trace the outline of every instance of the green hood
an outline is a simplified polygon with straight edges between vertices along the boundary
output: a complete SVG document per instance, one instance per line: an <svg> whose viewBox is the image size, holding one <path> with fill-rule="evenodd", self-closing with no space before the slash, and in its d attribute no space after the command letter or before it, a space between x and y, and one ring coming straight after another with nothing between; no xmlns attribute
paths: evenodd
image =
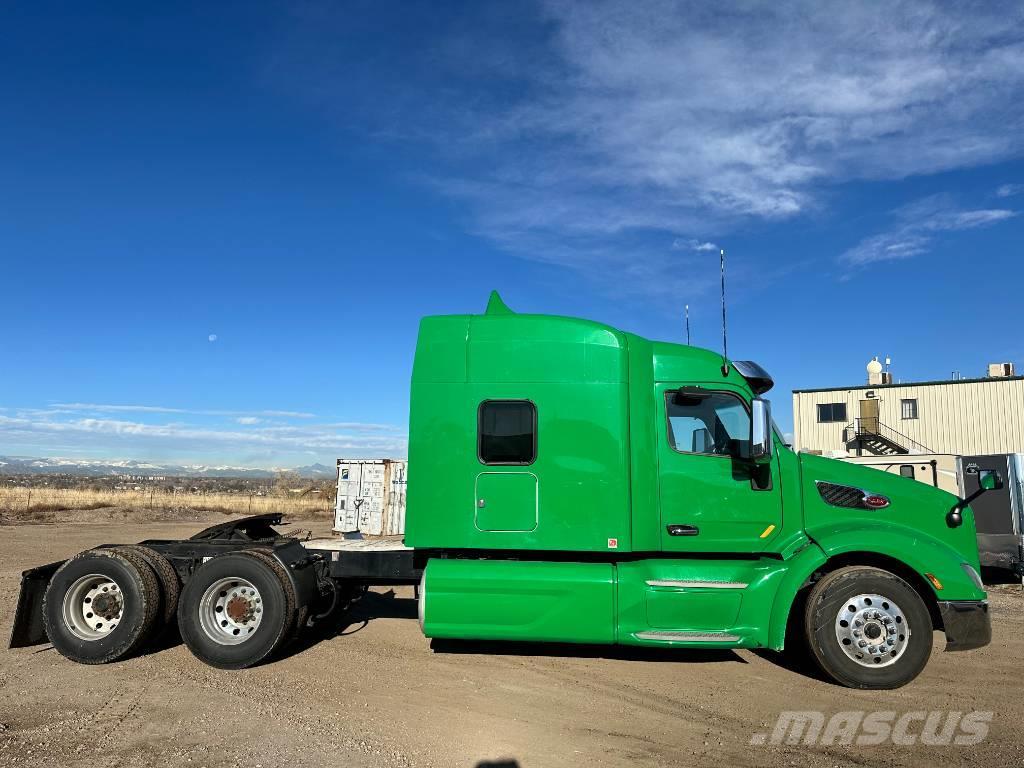
<svg viewBox="0 0 1024 768"><path fill-rule="evenodd" d="M945 491L908 478L859 465L809 454L799 454L804 498L804 521L807 534L828 551L840 537L845 543L853 536L865 550L887 551L910 565L919 559L921 576L930 573L939 578L944 587L940 599L973 599L983 594L960 566L965 562L978 572L980 568L974 516L970 508L964 509L962 526L950 528L945 517L958 499ZM890 503L881 509L836 505L837 498L843 504L856 504L860 494L843 494L840 489L823 488L821 484L833 484L887 497ZM946 567L920 556L926 549L941 553ZM830 490L837 493L830 504L825 498Z"/></svg>

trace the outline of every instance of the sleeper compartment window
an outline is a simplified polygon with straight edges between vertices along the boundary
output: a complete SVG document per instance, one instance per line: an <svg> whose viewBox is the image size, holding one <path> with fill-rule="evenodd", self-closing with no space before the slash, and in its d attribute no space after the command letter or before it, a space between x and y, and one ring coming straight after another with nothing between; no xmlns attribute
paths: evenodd
<svg viewBox="0 0 1024 768"><path fill-rule="evenodd" d="M480 403L478 415L478 457L481 463L488 465L529 465L535 461L537 453L537 411L534 403L524 400L490 400Z"/></svg>

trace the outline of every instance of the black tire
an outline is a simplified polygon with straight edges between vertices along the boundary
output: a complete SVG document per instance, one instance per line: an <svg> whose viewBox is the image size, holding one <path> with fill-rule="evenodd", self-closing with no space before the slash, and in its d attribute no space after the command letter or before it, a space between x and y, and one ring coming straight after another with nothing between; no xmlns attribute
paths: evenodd
<svg viewBox="0 0 1024 768"><path fill-rule="evenodd" d="M188 581L181 593L178 609L178 625L183 641L196 657L205 663L221 669L242 669L264 661L280 648L290 636L295 623L296 606L294 591L282 566L273 557L261 552L244 551L217 556L203 564ZM255 598L243 584L245 581L255 590ZM258 610L258 622L250 612Z"/></svg>
<svg viewBox="0 0 1024 768"><path fill-rule="evenodd" d="M181 583L177 573L170 561L162 555L154 550L140 545L131 545L118 548L138 555L152 568L158 579L161 590L161 609L159 613L160 620L163 626L171 625L176 619L177 608L181 587Z"/></svg>
<svg viewBox="0 0 1024 768"><path fill-rule="evenodd" d="M297 636L302 628L306 612L305 605L300 609L294 586L282 563L268 551L255 549L246 551L263 562L273 571L281 583L285 591L288 603L291 607L291 619L286 623L285 634L278 646L278 650Z"/></svg>
<svg viewBox="0 0 1024 768"><path fill-rule="evenodd" d="M805 630L809 646L818 665L826 676L845 687L866 689L893 689L909 683L923 670L931 654L933 626L928 608L916 590L899 576L881 569L863 566L853 566L832 571L815 584L808 598L805 616Z"/></svg>
<svg viewBox="0 0 1024 768"><path fill-rule="evenodd" d="M68 659L85 664L100 664L112 662L129 656L146 642L157 618L161 600L157 576L149 565L135 553L113 548L86 551L67 561L53 576L45 594L42 611L47 635L56 650ZM102 590L104 579L117 584L117 589ZM105 615L90 613L87 606L100 606ZM97 597L90 597L94 589Z"/></svg>

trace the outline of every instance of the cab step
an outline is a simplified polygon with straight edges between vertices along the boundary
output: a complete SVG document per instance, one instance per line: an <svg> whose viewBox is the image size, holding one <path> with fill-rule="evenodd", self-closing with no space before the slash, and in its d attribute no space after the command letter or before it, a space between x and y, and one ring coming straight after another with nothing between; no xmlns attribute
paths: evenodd
<svg viewBox="0 0 1024 768"><path fill-rule="evenodd" d="M637 639L644 640L679 642L714 642L733 643L739 641L739 636L723 632L691 631L656 630L638 632L634 635Z"/></svg>

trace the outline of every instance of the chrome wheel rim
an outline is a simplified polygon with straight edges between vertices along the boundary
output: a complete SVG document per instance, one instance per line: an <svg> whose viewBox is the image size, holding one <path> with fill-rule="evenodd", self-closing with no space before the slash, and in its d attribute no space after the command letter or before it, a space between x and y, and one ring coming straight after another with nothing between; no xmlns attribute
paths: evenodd
<svg viewBox="0 0 1024 768"><path fill-rule="evenodd" d="M848 599L841 607L835 621L836 638L843 652L858 665L871 668L888 666L896 662L906 650L911 633L911 629L902 610L894 601L887 597L875 594L862 594Z"/></svg>
<svg viewBox="0 0 1024 768"><path fill-rule="evenodd" d="M262 596L251 582L239 577L227 577L219 580L210 585L204 593L199 603L199 614L200 624L205 634L213 641L225 645L236 645L244 642L254 635L261 622L263 614Z"/></svg>
<svg viewBox="0 0 1024 768"><path fill-rule="evenodd" d="M116 628L122 617L124 608L124 595L118 583L108 576L100 574L89 574L76 580L64 594L62 610L65 623L73 635L82 640L89 641L97 641L107 636Z"/></svg>

